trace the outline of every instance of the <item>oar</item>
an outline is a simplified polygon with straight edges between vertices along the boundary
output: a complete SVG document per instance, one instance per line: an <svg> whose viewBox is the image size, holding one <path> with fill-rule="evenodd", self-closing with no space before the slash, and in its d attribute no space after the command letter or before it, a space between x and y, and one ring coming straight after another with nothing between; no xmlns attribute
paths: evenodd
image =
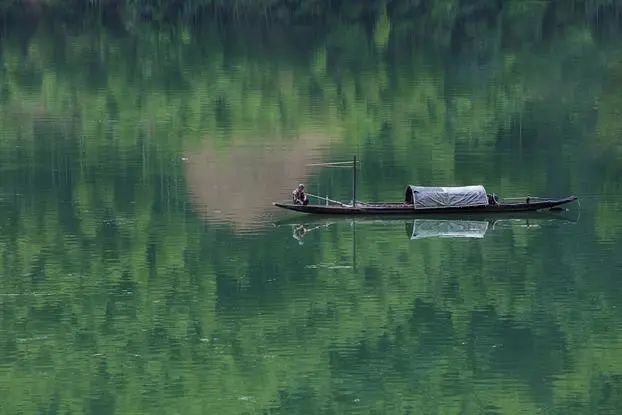
<svg viewBox="0 0 622 415"><path fill-rule="evenodd" d="M306 164L306 166L328 166L326 167L333 166L338 167L340 166L349 167L353 165L353 161L344 161L342 162L332 162L316 163Z"/></svg>
<svg viewBox="0 0 622 415"><path fill-rule="evenodd" d="M338 201L333 200L326 197L323 197L315 195L308 193L306 193L308 196L317 198L322 200L326 200L330 202L338 204L344 207L351 207L351 206Z"/></svg>

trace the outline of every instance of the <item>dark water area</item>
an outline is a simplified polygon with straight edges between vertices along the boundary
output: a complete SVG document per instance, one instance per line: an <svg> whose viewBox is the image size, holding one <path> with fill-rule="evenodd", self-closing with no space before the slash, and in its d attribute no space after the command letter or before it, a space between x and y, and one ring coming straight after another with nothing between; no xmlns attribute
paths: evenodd
<svg viewBox="0 0 622 415"><path fill-rule="evenodd" d="M617 2L507 2L490 10L473 2L450 2L404 12L393 1L358 20L340 15L295 21L214 19L159 23L123 16L113 24L105 19L71 21L37 14L3 23L0 54L0 413L379 414L383 413L616 414L622 410L622 214L622 35ZM271 202L288 199L297 183L304 182L309 192L339 200L350 200L351 171L311 165L359 157L358 196L361 200L401 200L405 185L481 185L502 196L551 196L576 194L580 200L567 211L495 218L320 218L279 211Z"/></svg>

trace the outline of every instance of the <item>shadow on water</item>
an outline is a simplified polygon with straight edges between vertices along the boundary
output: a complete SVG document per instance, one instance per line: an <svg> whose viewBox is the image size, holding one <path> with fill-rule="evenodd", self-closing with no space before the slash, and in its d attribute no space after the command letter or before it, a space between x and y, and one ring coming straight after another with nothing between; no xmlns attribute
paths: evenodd
<svg viewBox="0 0 622 415"><path fill-rule="evenodd" d="M550 210L530 212L515 212L494 214L484 213L452 214L451 216L436 214L427 214L424 216L417 216L417 219L436 220L446 220L469 221L467 220L484 221L523 220L555 220L566 221L575 223L579 222L580 216L580 211L572 209L565 209L561 210ZM357 217L341 215L303 215L300 214L287 217L273 223L276 227L284 225L293 224L345 223L358 223L356 224L373 223L380 224L384 223L389 224L401 221L411 221L415 218L411 215L357 215Z"/></svg>
<svg viewBox="0 0 622 415"><path fill-rule="evenodd" d="M540 229L547 226L557 226L561 224L578 224L580 216L574 217L568 214L547 211L543 212L520 213L497 215L479 215L475 214L446 217L434 215L427 215L423 218L416 218L405 216L394 217L368 216L343 218L343 216L327 216L319 217L309 216L285 219L273 224L277 228L288 226L292 227L292 237L301 245L305 237L311 233L317 233L327 229L347 225L353 231L353 243L355 243L356 233L356 226L372 225L390 228L403 225L408 238L412 240L431 238L473 238L480 239L485 237L496 230L517 227Z"/></svg>

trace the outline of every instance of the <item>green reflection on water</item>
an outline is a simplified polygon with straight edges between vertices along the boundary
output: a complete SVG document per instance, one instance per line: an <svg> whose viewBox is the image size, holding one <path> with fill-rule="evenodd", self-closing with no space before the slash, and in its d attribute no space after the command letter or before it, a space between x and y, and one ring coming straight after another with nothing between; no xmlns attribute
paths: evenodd
<svg viewBox="0 0 622 415"><path fill-rule="evenodd" d="M7 413L268 413L482 413L603 413L619 411L622 372L618 249L621 241L619 111L621 34L603 31L586 16L514 4L492 17L466 14L452 23L453 30L433 32L439 15L423 15L415 28L384 13L372 26L344 21L319 34L310 27L209 26L199 31L182 25L159 30L149 26L128 33L100 28L73 31L41 21L32 32L16 30L2 38L0 220L0 407ZM522 222L486 230L484 238L412 238L414 224L401 220L366 225L343 220L313 229L298 243L290 226L272 226L282 218L269 204L303 178L321 194L348 199L350 172L308 169L308 161L348 159L354 152L361 158L359 193L362 199L399 199L405 183L466 184L481 182L499 194L578 193L582 201L580 221Z"/></svg>

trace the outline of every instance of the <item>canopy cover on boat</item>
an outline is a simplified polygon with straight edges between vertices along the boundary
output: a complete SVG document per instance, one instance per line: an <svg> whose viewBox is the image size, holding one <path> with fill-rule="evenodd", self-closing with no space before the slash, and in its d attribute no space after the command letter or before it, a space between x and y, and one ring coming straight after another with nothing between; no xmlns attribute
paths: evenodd
<svg viewBox="0 0 622 415"><path fill-rule="evenodd" d="M406 203L413 204L415 209L422 208L457 207L461 207L484 206L489 204L486 191L482 185L467 186L459 187L430 187L409 185L406 190L405 197Z"/></svg>

